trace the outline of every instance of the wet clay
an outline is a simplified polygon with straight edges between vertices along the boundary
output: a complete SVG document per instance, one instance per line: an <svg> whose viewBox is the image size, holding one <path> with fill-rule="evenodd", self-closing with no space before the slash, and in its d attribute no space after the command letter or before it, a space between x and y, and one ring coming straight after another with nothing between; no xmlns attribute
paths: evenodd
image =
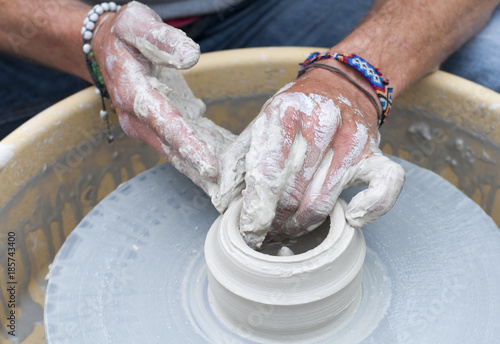
<svg viewBox="0 0 500 344"><path fill-rule="evenodd" d="M483 136L437 117L422 109L411 109L397 105L392 109L395 115L384 126L381 130L381 142L380 146L384 152L401 157L417 165L434 171L449 180L482 207L496 222L500 224L500 182L499 166L500 158L500 146Z"/></svg>
<svg viewBox="0 0 500 344"><path fill-rule="evenodd" d="M304 252L296 255L285 249L286 254L274 256L255 251L247 246L239 231L238 220L243 201L239 199L212 225L205 243L205 258L207 263L209 288L208 295L213 310L220 320L236 332L241 327L249 329L247 337L252 340L269 343L306 342L316 341L326 335L330 335L347 323L355 314L361 299L362 268L366 252L365 242L360 230L352 227L345 220L346 203L342 200L338 201L331 214L328 234L320 244L309 250L301 246L300 237L294 248L297 252ZM261 322L248 315L258 312L264 309L273 309L272 316Z"/></svg>

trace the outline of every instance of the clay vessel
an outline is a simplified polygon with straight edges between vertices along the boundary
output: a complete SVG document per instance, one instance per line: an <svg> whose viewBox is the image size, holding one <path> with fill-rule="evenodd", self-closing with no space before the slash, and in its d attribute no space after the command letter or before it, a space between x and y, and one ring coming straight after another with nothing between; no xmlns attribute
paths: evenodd
<svg viewBox="0 0 500 344"><path fill-rule="evenodd" d="M219 319L233 331L249 339L268 342L311 341L318 339L337 330L350 320L355 313L361 299L362 267L366 252L365 242L361 231L350 226L345 220L344 211L346 204L342 199L337 202L330 216L330 229L325 239L316 247L303 253L290 256L274 256L255 251L246 245L238 231L238 222L242 204L240 200L231 205L229 209L214 222L207 236L205 244L205 257L208 268L209 298L212 309Z"/></svg>

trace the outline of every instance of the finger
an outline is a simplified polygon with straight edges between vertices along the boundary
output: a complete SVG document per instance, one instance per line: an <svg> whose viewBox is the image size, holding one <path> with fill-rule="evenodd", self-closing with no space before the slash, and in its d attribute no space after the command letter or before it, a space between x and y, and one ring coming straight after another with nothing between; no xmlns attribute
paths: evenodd
<svg viewBox="0 0 500 344"><path fill-rule="evenodd" d="M132 137L139 138L158 152L171 164L180 172L184 174L198 186L204 190L211 197L217 190L216 184L208 180L201 177L198 171L177 152L169 146L164 144L156 135L152 130L143 123L135 116L126 114L121 114L119 117L120 123L125 132Z"/></svg>
<svg viewBox="0 0 500 344"><path fill-rule="evenodd" d="M307 95L298 94L307 99L302 99L300 103L312 102L311 112L301 112L300 133L305 139L308 145L304 164L301 170L295 178L290 178L288 183L277 207L277 213L267 238L270 239L282 230L283 223L293 214L297 211L307 188L311 181L319 171L326 173L331 162L331 157L326 154L331 153L332 141L341 123L340 108L331 100L326 97L314 94ZM326 175L318 178L324 180ZM325 159L329 161L325 165ZM306 111L308 107L303 108Z"/></svg>
<svg viewBox="0 0 500 344"><path fill-rule="evenodd" d="M351 180L354 173L351 167L370 151L365 151L368 141L367 128L360 124L353 125L348 128L345 122L342 134L335 142L331 153L318 170L308 187L297 212L289 218L283 227L283 233L288 236L294 237L302 234L307 231L311 231L318 227L326 218L330 213L338 197L349 180Z"/></svg>
<svg viewBox="0 0 500 344"><path fill-rule="evenodd" d="M191 67L196 64L200 56L200 50L198 44L188 38L184 32L180 30L163 23L158 15L148 7L138 2L131 2L127 6L118 16L113 32L122 40L138 50L150 61L156 65L161 65L173 67L179 69L186 69Z"/></svg>
<svg viewBox="0 0 500 344"><path fill-rule="evenodd" d="M112 66L105 66L111 68L113 75L105 78L110 81L109 88L114 102L122 112L129 115L128 122L133 113L152 131L154 137L158 137L162 142L175 150L198 171L202 178L216 180L218 173L218 164L217 159L206 142L199 138L187 120L185 120L179 112L166 97L162 89L156 88L159 86L149 81L157 79L146 76L150 71L150 66L142 61L136 59L130 51L124 47L124 43L115 41L109 48L116 58L111 60ZM147 136L152 134L140 131L135 136L145 142L149 140Z"/></svg>
<svg viewBox="0 0 500 344"><path fill-rule="evenodd" d="M334 154L332 149L326 155L317 171L313 179L307 188L296 211L290 216L282 226L281 230L281 234L287 237L296 237L313 230L319 226L326 218L333 208L333 206L340 193L338 185L327 188L327 181L328 177L332 169Z"/></svg>
<svg viewBox="0 0 500 344"><path fill-rule="evenodd" d="M400 193L404 183L405 177L405 172L401 166L382 155L372 155L360 162L350 184L354 185L361 184L369 184L367 189L359 193L349 202L346 213L346 218L353 227L360 227L378 218L390 210L396 201Z"/></svg>
<svg viewBox="0 0 500 344"><path fill-rule="evenodd" d="M305 157L306 145L305 140L296 140L297 126L291 123L298 118L295 109L297 104L287 101L279 96L272 99L258 119L253 123L251 131L251 144L245 162L246 173L245 177L246 187L244 194L242 211L240 217L240 230L244 239L251 248L260 248L275 215L276 206L290 175L294 175L301 169ZM291 119L288 123L282 122L282 118Z"/></svg>
<svg viewBox="0 0 500 344"><path fill-rule="evenodd" d="M183 118L176 108L172 105L164 95L159 92L147 82L143 82L143 87L138 87L134 100L134 113L150 128L151 128L164 144L170 146L175 150L198 171L201 177L216 180L218 173L218 161L213 151L204 140L200 139L187 120Z"/></svg>
<svg viewBox="0 0 500 344"><path fill-rule="evenodd" d="M220 156L219 187L218 193L212 198L212 202L217 209L222 213L225 211L232 200L241 195L241 192L244 186L245 166L246 156L249 150L251 142L251 130L256 120L255 118L234 141L226 151ZM280 90L278 93L283 91L294 84L290 83ZM270 100L262 107L265 108L272 101Z"/></svg>
<svg viewBox="0 0 500 344"><path fill-rule="evenodd" d="M212 203L220 213L224 213L231 201L240 195L244 186L245 166L245 158L250 146L251 140L251 123L236 139L222 155L221 153L219 164L220 168L219 173L219 181L218 179L219 188L217 192L212 198Z"/></svg>
<svg viewBox="0 0 500 344"><path fill-rule="evenodd" d="M195 184L204 190L206 194L210 197L216 193L217 189L217 184L210 180L204 179L194 167L183 157L176 151L159 140L157 141L162 149L158 152L168 159L166 160L170 163L180 172L186 176Z"/></svg>
<svg viewBox="0 0 500 344"><path fill-rule="evenodd" d="M199 121L204 115L206 108L204 102L200 99L196 98L184 78L179 71L163 66L153 66L151 73L149 73L148 81L171 102L182 115L184 118L195 121Z"/></svg>

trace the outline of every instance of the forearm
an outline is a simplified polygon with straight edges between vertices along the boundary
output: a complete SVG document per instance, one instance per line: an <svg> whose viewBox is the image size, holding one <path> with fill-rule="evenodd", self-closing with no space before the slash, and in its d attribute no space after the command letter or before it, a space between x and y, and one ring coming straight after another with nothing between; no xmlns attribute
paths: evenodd
<svg viewBox="0 0 500 344"><path fill-rule="evenodd" d="M341 42L332 48L332 52L357 54L365 59L381 70L384 76L390 80L390 86L394 88L394 97L401 93L407 87L424 75L438 69L440 64L452 53L473 36L486 24L499 1L493 0L376 0L370 12L354 31Z"/></svg>
<svg viewBox="0 0 500 344"><path fill-rule="evenodd" d="M84 19L91 7L76 0L0 0L0 49L9 54L33 61L40 64L70 73L91 81L90 76L87 70L84 57L81 49L82 45L81 27Z"/></svg>

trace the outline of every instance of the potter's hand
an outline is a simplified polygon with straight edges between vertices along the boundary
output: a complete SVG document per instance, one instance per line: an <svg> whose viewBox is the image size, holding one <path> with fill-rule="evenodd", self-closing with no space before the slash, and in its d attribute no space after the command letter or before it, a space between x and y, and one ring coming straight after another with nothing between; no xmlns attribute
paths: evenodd
<svg viewBox="0 0 500 344"><path fill-rule="evenodd" d="M404 171L400 166L382 155L378 148L377 112L367 97L348 81L328 71L313 69L296 81L286 86L267 102L259 115L233 145L230 150L231 159L222 161L222 175L229 181L237 181L242 168L235 168L236 164L230 162L236 157L245 170L244 180L245 184L243 209L240 218L240 230L250 247L259 247L264 238L270 239L278 235L293 237L301 235L319 226L330 213L337 198L344 188L358 184L370 184L368 188L352 199L347 208L346 217L353 226L359 227L379 217L390 209L398 196L404 181ZM222 185L221 203L225 204L233 195L224 198L224 192L230 195L230 188Z"/></svg>
<svg viewBox="0 0 500 344"><path fill-rule="evenodd" d="M214 132L199 122L209 121L201 117L205 108L203 103L195 98L185 82L176 70L190 68L198 61L200 54L199 46L181 31L163 23L157 14L146 6L137 2L132 2L122 8L117 15L111 14L106 18L98 29L93 43L97 61L124 131L129 135L139 139L150 145L206 191L216 181L218 173L218 162L213 148L206 141L219 141L218 128Z"/></svg>

